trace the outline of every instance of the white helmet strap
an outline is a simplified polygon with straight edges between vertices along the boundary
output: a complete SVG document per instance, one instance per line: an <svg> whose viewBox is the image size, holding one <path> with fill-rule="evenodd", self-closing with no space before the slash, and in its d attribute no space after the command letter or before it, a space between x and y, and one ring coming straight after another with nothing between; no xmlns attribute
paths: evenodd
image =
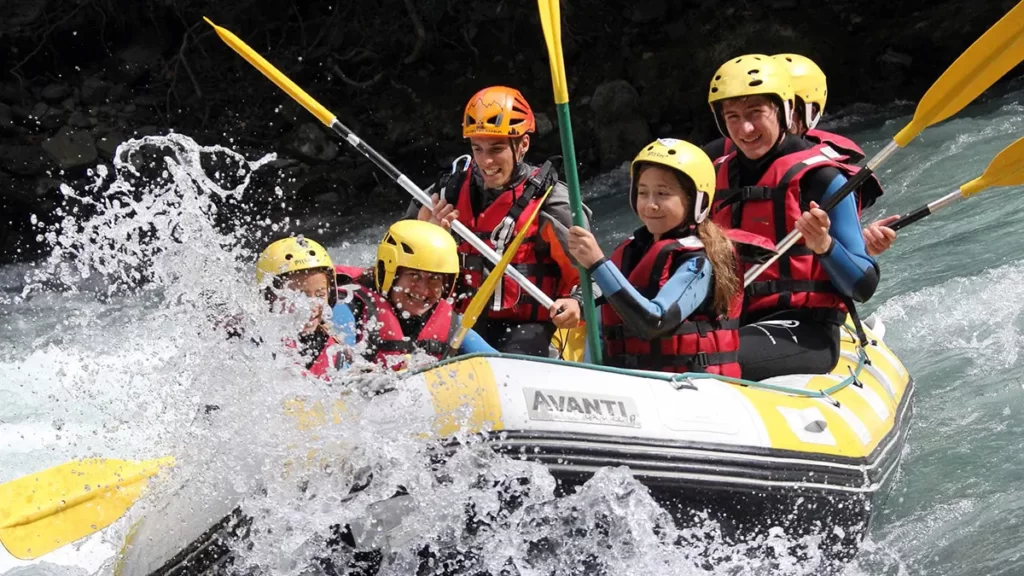
<svg viewBox="0 0 1024 576"><path fill-rule="evenodd" d="M705 192L697 191L694 206L694 220L696 224L702 223L706 218L710 211L710 205L707 201L708 196Z"/></svg>
<svg viewBox="0 0 1024 576"><path fill-rule="evenodd" d="M808 130L815 128L821 118L823 110L819 109L815 112L815 104L805 102L804 105L805 109L803 114L804 118L804 122Z"/></svg>

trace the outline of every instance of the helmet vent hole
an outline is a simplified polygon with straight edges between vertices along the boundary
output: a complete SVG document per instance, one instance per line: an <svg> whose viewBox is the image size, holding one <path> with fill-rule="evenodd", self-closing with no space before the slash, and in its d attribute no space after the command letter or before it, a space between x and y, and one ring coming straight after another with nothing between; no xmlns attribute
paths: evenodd
<svg viewBox="0 0 1024 576"><path fill-rule="evenodd" d="M716 75L715 80L716 81L720 81L721 79L721 75Z"/></svg>
<svg viewBox="0 0 1024 576"><path fill-rule="evenodd" d="M502 114L497 114L486 119L485 122L486 124L495 125L500 125L502 120Z"/></svg>
<svg viewBox="0 0 1024 576"><path fill-rule="evenodd" d="M748 73L750 75L754 75L760 73L760 70L758 69L751 69L753 70L749 70Z"/></svg>
<svg viewBox="0 0 1024 576"><path fill-rule="evenodd" d="M284 258L289 261L293 259L293 254L289 253L287 254L286 254Z"/></svg>
<svg viewBox="0 0 1024 576"><path fill-rule="evenodd" d="M669 149L667 152L668 155L674 155L678 152L674 149Z"/></svg>
<svg viewBox="0 0 1024 576"><path fill-rule="evenodd" d="M763 84L763 80L759 79L756 79L749 82L749 86L755 87L760 85Z"/></svg>
<svg viewBox="0 0 1024 576"><path fill-rule="evenodd" d="M711 90L712 93L716 93L718 92L718 88L716 87L712 87Z"/></svg>
<svg viewBox="0 0 1024 576"><path fill-rule="evenodd" d="M389 235L383 240L387 243L391 245L397 245L396 241L394 239L391 235Z"/></svg>
<svg viewBox="0 0 1024 576"><path fill-rule="evenodd" d="M402 241L401 246L404 252L411 255L414 254L414 250L407 244L403 242Z"/></svg>
<svg viewBox="0 0 1024 576"><path fill-rule="evenodd" d="M308 251L309 255L314 257L316 256L316 252L312 250L310 250Z"/></svg>

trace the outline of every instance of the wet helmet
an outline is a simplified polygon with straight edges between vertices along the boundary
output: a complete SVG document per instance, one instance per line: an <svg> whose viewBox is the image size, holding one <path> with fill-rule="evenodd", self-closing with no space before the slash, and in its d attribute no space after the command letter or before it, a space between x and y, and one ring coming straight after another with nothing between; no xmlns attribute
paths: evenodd
<svg viewBox="0 0 1024 576"><path fill-rule="evenodd" d="M460 266L455 240L450 233L438 226L429 222L416 220L402 220L391 225L378 247L376 265L374 269L374 283L377 290L386 296L394 285L398 268L405 268L431 272L450 276L444 291L444 298L451 295Z"/></svg>
<svg viewBox="0 0 1024 576"><path fill-rule="evenodd" d="M256 279L258 284L263 284L268 276L276 279L284 279L290 274L303 271L321 270L327 273L329 285L329 303L332 307L336 303L337 295L335 274L332 260L324 247L316 242L299 236L280 239L270 244L259 256L256 267Z"/></svg>

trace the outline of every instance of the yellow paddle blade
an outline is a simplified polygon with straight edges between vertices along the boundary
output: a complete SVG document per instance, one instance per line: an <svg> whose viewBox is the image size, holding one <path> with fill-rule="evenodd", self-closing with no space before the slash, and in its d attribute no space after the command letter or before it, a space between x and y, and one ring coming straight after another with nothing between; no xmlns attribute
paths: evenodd
<svg viewBox="0 0 1024 576"><path fill-rule="evenodd" d="M0 485L0 541L12 556L25 560L34 559L67 544L105 528L123 515L137 500L146 486L147 479L166 467L174 464L173 456L139 462L108 459L88 459L70 462Z"/></svg>
<svg viewBox="0 0 1024 576"><path fill-rule="evenodd" d="M991 161L983 174L960 187L961 196L967 198L989 187L998 186L1009 186L1024 185L1024 138L1021 138L1005 148Z"/></svg>
<svg viewBox="0 0 1024 576"><path fill-rule="evenodd" d="M898 146L904 147L925 128L946 119L959 111L1024 59L1024 1L1022 1L972 44L943 74L931 87L918 104L913 120L893 138Z"/></svg>
<svg viewBox="0 0 1024 576"><path fill-rule="evenodd" d="M219 37L229 46L300 104L327 126L331 126L335 118L333 114L298 86L271 64L230 31L213 23L209 18L204 17L205 21L213 27Z"/></svg>
<svg viewBox="0 0 1024 576"><path fill-rule="evenodd" d="M461 329L452 343L452 348L458 349L467 331L476 323L494 292L498 283L502 281L505 270L516 254L528 231L531 227L540 210L553 188L550 186L525 224L513 240L505 249L501 259L485 280L463 314L461 320Z"/></svg>
<svg viewBox="0 0 1024 576"><path fill-rule="evenodd" d="M554 92L555 104L567 104L569 100L560 33L560 0L538 0L540 18L548 51Z"/></svg>

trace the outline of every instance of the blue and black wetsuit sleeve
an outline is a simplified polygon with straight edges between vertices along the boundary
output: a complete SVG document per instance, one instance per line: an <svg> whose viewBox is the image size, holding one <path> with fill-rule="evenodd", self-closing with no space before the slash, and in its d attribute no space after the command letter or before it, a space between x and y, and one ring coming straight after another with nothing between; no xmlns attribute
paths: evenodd
<svg viewBox="0 0 1024 576"><path fill-rule="evenodd" d="M652 299L648 299L637 290L611 261L603 260L591 269L592 278L600 290L604 301L603 305L611 305L629 328L641 338L651 340L670 334L687 318L703 304L711 289L713 267L707 258L697 253L678 258L673 264L674 270L669 279Z"/></svg>
<svg viewBox="0 0 1024 576"><path fill-rule="evenodd" d="M354 313L347 303L338 302L332 309L332 315L331 319L334 336L339 343L350 346L354 346L356 342L357 327Z"/></svg>
<svg viewBox="0 0 1024 576"><path fill-rule="evenodd" d="M831 248L820 259L833 284L840 292L858 302L866 302L874 294L879 282L880 272L877 262L867 254L857 209L855 194L849 194L828 213L830 220L830 234L833 240ZM848 179L835 167L824 167L808 174L801 183L801 195L806 210L812 200L822 205L845 184Z"/></svg>

